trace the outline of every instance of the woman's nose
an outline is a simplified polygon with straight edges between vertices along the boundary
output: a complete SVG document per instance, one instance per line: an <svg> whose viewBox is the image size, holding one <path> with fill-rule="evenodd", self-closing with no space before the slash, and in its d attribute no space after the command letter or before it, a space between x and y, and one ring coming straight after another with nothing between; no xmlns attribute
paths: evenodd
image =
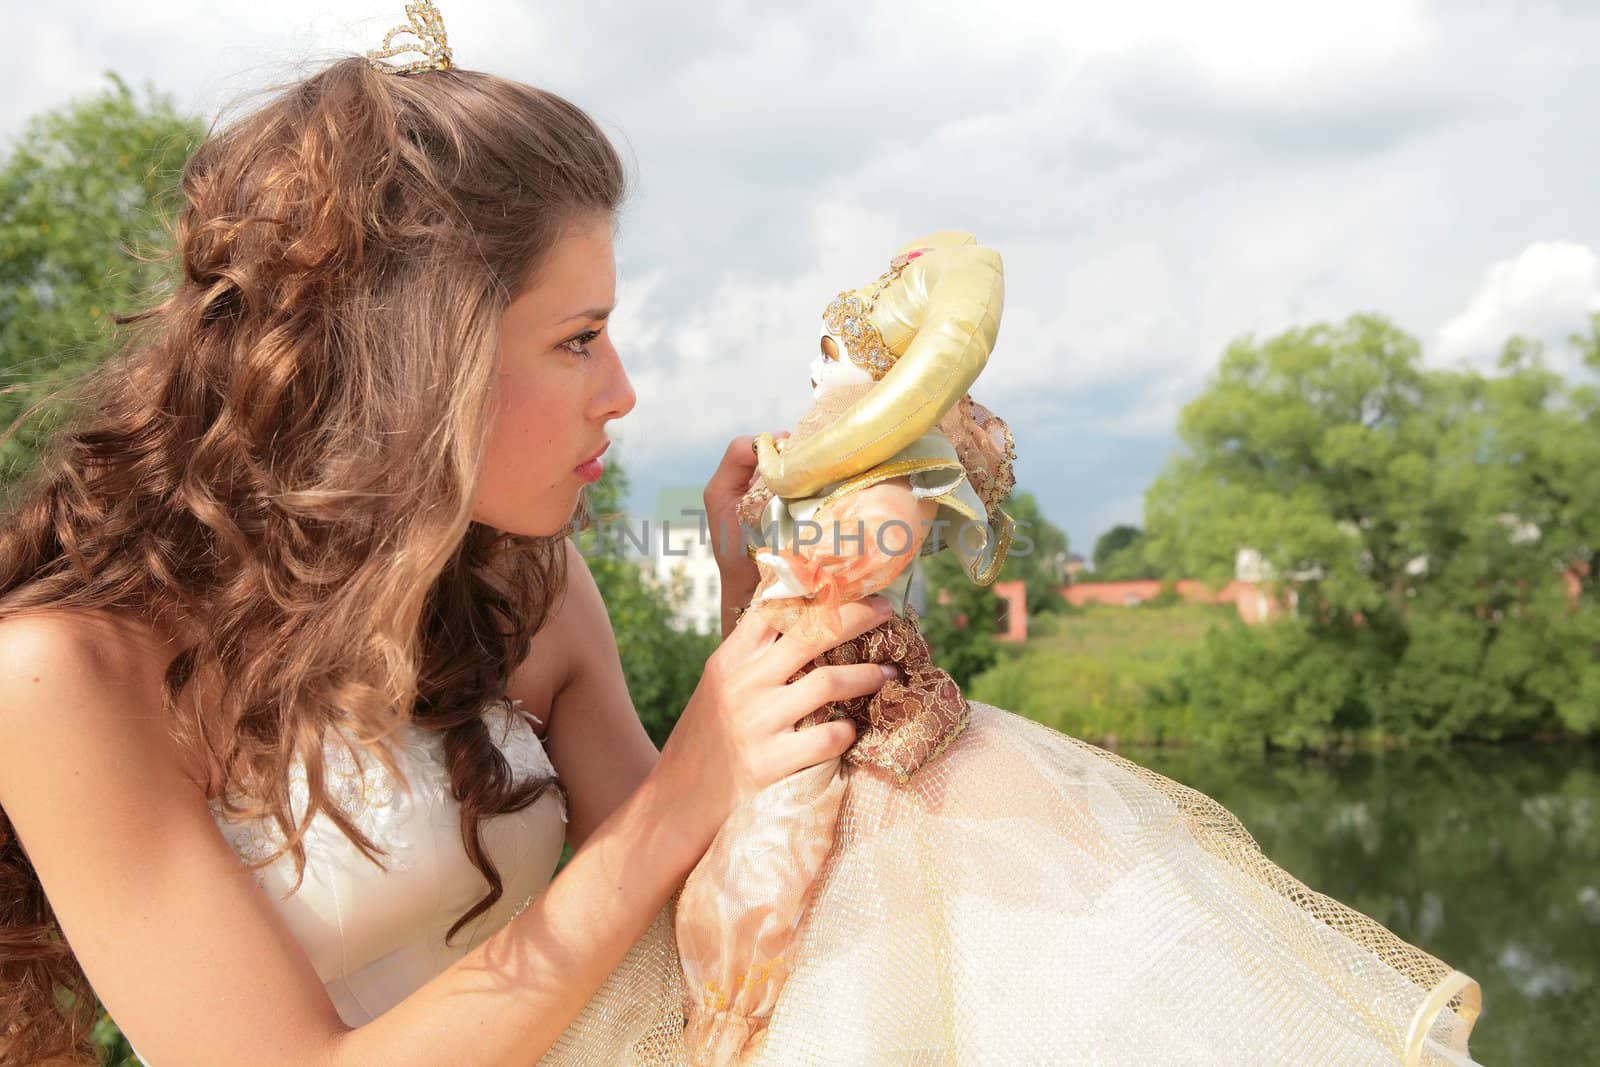
<svg viewBox="0 0 1600 1067"><path fill-rule="evenodd" d="M614 346L612 346L610 355L613 374L608 378L606 386L599 395L598 399L601 419L619 419L632 410L636 402L636 395Z"/></svg>

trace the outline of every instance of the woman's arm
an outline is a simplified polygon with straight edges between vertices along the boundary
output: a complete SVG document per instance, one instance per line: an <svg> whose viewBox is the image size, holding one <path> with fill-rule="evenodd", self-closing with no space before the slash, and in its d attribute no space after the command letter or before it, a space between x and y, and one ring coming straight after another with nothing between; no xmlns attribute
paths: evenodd
<svg viewBox="0 0 1600 1067"><path fill-rule="evenodd" d="M137 653L119 645L109 628L54 616L9 619L0 629L0 802L39 876L73 953L129 1038L160 1067L213 1062L334 1064L337 1040L344 1029L311 964L217 829L202 789L182 770L182 758L166 732L158 680Z"/></svg>
<svg viewBox="0 0 1600 1067"><path fill-rule="evenodd" d="M94 988L131 1041L158 1067L200 1063L345 1065L528 1064L556 1038L679 886L707 844L674 833L653 781L645 781L590 833L586 845L522 915L376 1021L353 1030L340 1020L308 958L214 824L203 790L185 774L160 709L159 657L118 648L114 633L57 617L37 616L0 624L0 799Z"/></svg>
<svg viewBox="0 0 1600 1067"><path fill-rule="evenodd" d="M537 1058L587 1001L681 883L706 846L676 834L651 775L601 822L543 894L502 930L373 1022L352 1030L340 1021L311 963L217 829L202 789L185 773L161 712L159 658L115 643L62 617L33 617L0 624L0 800L43 883L72 949L108 1009L137 1047L160 1067L213 1063L343 1065L527 1064Z"/></svg>
<svg viewBox="0 0 1600 1067"><path fill-rule="evenodd" d="M241 1065L307 1064L315 1067L527 1064L539 1058L594 994L679 888L726 816L747 798L793 771L835 758L855 739L849 724L793 725L823 703L874 693L885 679L873 664L821 667L795 683L785 680L831 645L774 634L752 615L713 653L665 751L635 790L597 824L566 866L514 920L380 1017L353 1030L341 1021L307 956L218 830L197 776L170 738L160 690L168 656L154 643L63 613L0 622L0 801L37 872L71 948L108 1010L138 1048L161 1067L226 1062ZM849 604L846 640L882 622L888 605Z"/></svg>

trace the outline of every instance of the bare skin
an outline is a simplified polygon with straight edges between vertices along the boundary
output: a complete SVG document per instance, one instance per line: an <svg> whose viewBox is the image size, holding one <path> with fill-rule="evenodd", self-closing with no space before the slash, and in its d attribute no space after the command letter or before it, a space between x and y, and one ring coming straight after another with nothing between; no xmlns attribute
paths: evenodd
<svg viewBox="0 0 1600 1067"><path fill-rule="evenodd" d="M308 958L216 828L196 762L172 742L161 714L161 668L176 650L169 636L101 615L53 612L0 621L0 799L41 879L69 942L101 997L131 1040L160 1067L227 1062L240 1065L507 1065L532 1063L565 1027L680 885L728 814L745 798L792 772L840 756L855 739L848 721L793 730L796 721L826 702L876 691L885 678L873 664L820 668L792 685L786 679L826 649L771 630L753 611L727 632L662 753L656 755L630 702L605 607L580 554L569 545L569 589L513 676L508 693L546 720L549 752L570 793L572 860L517 918L373 1022L352 1029L340 1020ZM573 315L607 307L614 282L606 224L562 244L540 279L507 310L505 398L524 399L495 430L478 506L509 529L548 533L566 519L579 485L564 472L600 446L604 424L632 407L632 394L609 342L592 338L586 361L569 342ZM538 424L552 418L566 429L562 451L526 465ZM847 606L848 640L888 617L881 597ZM726 458L707 490L738 480ZM724 575L732 595L749 574Z"/></svg>

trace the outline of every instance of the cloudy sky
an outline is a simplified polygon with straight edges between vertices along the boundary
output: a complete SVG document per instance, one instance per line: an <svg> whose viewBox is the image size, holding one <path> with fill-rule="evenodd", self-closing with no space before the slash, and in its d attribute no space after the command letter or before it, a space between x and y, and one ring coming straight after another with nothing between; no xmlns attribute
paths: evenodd
<svg viewBox="0 0 1600 1067"><path fill-rule="evenodd" d="M999 344L973 394L1009 420L1019 443L1018 477L1084 554L1110 524L1140 520L1143 491L1174 445L1175 413L1200 390L1228 340L1365 311L1384 312L1423 341L1430 361L1485 364L1513 331L1558 342L1600 306L1600 145L1594 133L1600 5L1586 0L1214 0L1208 3L970 2L752 4L714 0L686 7L609 0L442 0L457 63L551 88L585 107L618 139L636 175L618 244L621 297L614 328L640 402L612 432L635 484L632 507L648 510L661 486L702 484L731 435L789 426L808 402L806 374L821 309L836 290L870 281L896 246L930 229L968 229L1005 257L1008 299ZM253 89L372 45L405 16L399 0L89 2L12 5L0 138L17 134L29 115L102 87L104 69L163 90L208 119Z"/></svg>

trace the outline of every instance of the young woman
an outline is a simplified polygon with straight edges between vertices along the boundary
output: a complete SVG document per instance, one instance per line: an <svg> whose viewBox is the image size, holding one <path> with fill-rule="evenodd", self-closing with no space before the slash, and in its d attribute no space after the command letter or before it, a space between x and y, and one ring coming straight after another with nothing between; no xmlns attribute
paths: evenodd
<svg viewBox="0 0 1600 1067"><path fill-rule="evenodd" d="M357 56L334 63L208 139L186 164L176 238L178 284L161 302L130 318L124 350L80 386L74 416L0 525L0 1063L85 1057L96 994L150 1064L527 1064L554 1040L663 909L730 813L765 786L842 754L856 738L849 721L793 727L826 703L874 693L887 675L876 663L827 667L787 681L833 644L779 634L754 612L733 623L759 576L737 544L722 551L726 636L661 754L648 741L630 704L605 608L569 534L606 445L606 427L636 403L606 323L614 302L613 225L625 184L617 154L588 116L558 96L449 64L441 32L429 63L398 73ZM705 492L712 522L728 521L754 473L752 438L735 438ZM845 640L883 622L890 607L881 597L844 606ZM558 878L550 878L564 837L576 851Z"/></svg>

